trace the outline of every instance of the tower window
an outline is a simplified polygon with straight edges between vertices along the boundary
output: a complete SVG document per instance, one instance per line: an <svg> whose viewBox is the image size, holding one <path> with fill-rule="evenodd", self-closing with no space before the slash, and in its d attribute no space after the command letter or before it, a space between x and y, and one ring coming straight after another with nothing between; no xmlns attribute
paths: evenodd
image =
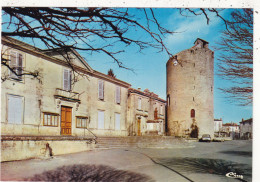
<svg viewBox="0 0 260 182"><path fill-rule="evenodd" d="M193 109L191 109L191 118L195 118L195 110Z"/></svg>
<svg viewBox="0 0 260 182"><path fill-rule="evenodd" d="M167 103L169 107L170 105L170 95L168 93L167 98Z"/></svg>

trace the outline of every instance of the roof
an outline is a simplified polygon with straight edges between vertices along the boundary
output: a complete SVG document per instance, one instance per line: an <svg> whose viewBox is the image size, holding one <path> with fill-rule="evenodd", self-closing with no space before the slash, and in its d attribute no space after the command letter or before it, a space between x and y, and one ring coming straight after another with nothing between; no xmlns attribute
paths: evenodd
<svg viewBox="0 0 260 182"><path fill-rule="evenodd" d="M222 121L222 118L218 119L214 119L214 121Z"/></svg>
<svg viewBox="0 0 260 182"><path fill-rule="evenodd" d="M33 46L11 37L6 36L2 36L1 38L2 40L2 44L13 48L27 53L33 55L38 56L48 61L64 66L69 67L68 63L64 60L51 56L51 53L55 54L57 53L59 49L55 49L43 50L39 48ZM85 67L81 67L77 65L73 65L74 69L83 73L86 74L106 80L120 85L128 88L132 85L128 83L123 81L116 78L113 78L107 75L97 71L93 70L87 63L84 58L81 57L79 53L76 50L72 49L70 51L77 57L84 66Z"/></svg>
<svg viewBox="0 0 260 182"><path fill-rule="evenodd" d="M147 89L146 89L143 91L137 89L131 88L129 88L129 93L134 93L148 97L162 102L165 103L167 102L163 99L158 97L158 95L152 92L151 92Z"/></svg>
<svg viewBox="0 0 260 182"><path fill-rule="evenodd" d="M243 120L239 123L252 123L253 121L253 119L251 118L246 120L242 119Z"/></svg>
<svg viewBox="0 0 260 182"><path fill-rule="evenodd" d="M240 126L236 123L226 123L221 126Z"/></svg>
<svg viewBox="0 0 260 182"><path fill-rule="evenodd" d="M194 45L197 41L198 40L200 40L204 43L208 44L209 42L206 41L200 38L198 38L194 41Z"/></svg>
<svg viewBox="0 0 260 182"><path fill-rule="evenodd" d="M75 49L71 48L66 48L66 52L65 49L59 48L56 48L52 49L42 50L43 52L44 53L50 56L59 55L63 55L65 54L66 56L66 53L71 53L79 60L81 64L91 72L93 72L93 69L89 66L85 60Z"/></svg>

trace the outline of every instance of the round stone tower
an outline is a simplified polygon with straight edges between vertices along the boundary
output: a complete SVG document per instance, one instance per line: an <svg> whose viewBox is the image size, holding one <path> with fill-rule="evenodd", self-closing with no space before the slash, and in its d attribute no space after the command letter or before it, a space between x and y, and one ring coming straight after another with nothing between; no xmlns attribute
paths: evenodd
<svg viewBox="0 0 260 182"><path fill-rule="evenodd" d="M214 110L213 101L214 79L214 52L208 48L208 42L199 38L194 42L194 46L175 55L169 59L166 66L167 68L167 129L168 135L179 136L188 136L196 138L200 137L204 134L209 134L214 138Z"/></svg>

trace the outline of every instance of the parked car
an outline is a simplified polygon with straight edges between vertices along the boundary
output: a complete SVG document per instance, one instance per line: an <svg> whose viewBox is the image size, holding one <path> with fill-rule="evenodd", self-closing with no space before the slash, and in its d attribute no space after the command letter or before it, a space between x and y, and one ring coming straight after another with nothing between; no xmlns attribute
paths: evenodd
<svg viewBox="0 0 260 182"><path fill-rule="evenodd" d="M198 141L203 142L211 142L211 136L208 134L203 134L200 140Z"/></svg>
<svg viewBox="0 0 260 182"><path fill-rule="evenodd" d="M225 140L225 139L221 137L217 137L213 139L213 142L224 142Z"/></svg>

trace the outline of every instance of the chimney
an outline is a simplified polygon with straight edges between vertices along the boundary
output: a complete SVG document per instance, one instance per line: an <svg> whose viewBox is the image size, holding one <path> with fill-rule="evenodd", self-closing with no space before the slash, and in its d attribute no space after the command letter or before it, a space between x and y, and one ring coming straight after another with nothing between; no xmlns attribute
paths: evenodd
<svg viewBox="0 0 260 182"><path fill-rule="evenodd" d="M197 38L194 43L194 47L197 48L208 48L208 44L210 44L208 42L202 39L198 38Z"/></svg>

